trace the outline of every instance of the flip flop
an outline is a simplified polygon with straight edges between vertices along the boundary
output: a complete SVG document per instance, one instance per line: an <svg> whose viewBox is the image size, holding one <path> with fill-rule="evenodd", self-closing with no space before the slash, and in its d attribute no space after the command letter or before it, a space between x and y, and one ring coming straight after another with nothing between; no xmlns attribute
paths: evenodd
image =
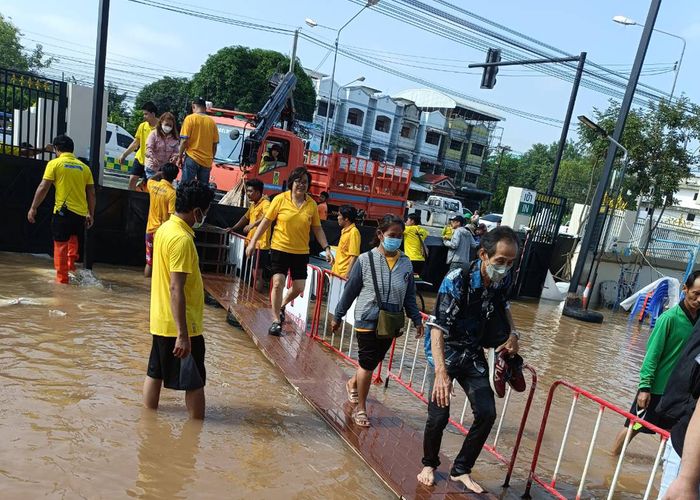
<svg viewBox="0 0 700 500"><path fill-rule="evenodd" d="M348 397L348 401L352 404L358 404L359 400L359 395L357 389L351 389L346 383L346 389Z"/></svg>
<svg viewBox="0 0 700 500"><path fill-rule="evenodd" d="M362 410L353 412L352 417L354 422L357 426L364 427L370 427L370 422L367 415L367 412Z"/></svg>

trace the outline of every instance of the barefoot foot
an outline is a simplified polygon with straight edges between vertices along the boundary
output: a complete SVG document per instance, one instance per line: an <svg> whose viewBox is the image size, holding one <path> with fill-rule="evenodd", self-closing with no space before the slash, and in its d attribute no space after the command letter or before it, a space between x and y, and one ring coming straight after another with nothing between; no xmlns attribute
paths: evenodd
<svg viewBox="0 0 700 500"><path fill-rule="evenodd" d="M486 491L482 487L471 478L469 474L462 474L464 475L454 476L450 475L450 478L452 481L461 482L466 488L475 493L483 493Z"/></svg>
<svg viewBox="0 0 700 500"><path fill-rule="evenodd" d="M417 476L417 480L422 484L429 486L435 485L434 472L434 467L425 466Z"/></svg>

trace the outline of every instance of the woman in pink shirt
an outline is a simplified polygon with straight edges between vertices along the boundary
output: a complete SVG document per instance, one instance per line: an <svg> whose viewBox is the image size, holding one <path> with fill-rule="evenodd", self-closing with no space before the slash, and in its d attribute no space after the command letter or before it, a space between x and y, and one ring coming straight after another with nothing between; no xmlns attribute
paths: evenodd
<svg viewBox="0 0 700 500"><path fill-rule="evenodd" d="M160 116L159 121L155 129L149 134L146 144L146 163L145 167L146 177L149 179L159 172L164 164L176 161L179 145L179 134L177 129L174 115L169 112L165 112Z"/></svg>

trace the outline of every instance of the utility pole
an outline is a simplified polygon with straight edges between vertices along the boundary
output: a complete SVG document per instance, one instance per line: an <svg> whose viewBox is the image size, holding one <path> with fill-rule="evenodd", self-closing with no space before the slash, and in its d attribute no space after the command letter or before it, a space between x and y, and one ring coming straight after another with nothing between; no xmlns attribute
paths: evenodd
<svg viewBox="0 0 700 500"><path fill-rule="evenodd" d="M601 177L591 203L588 221L581 244L581 248L571 280L567 299L563 311L563 315L595 322L602 322L603 318L601 314L590 311L585 311L586 315L584 319L581 306L582 302L581 297L578 293L579 284L594 235L596 218L600 211L604 194L607 188L618 148L616 144L620 141L624 129L651 37L661 4L661 0L651 0L650 7L626 89L617 120Z"/></svg>
<svg viewBox="0 0 700 500"><path fill-rule="evenodd" d="M491 210L493 198L497 187L498 174L499 174L504 155L506 151L510 151L510 147L504 146L499 145L498 148L500 151L499 159L497 164L492 175L491 185L490 188L491 192L491 196L488 203L487 210L489 211Z"/></svg>
<svg viewBox="0 0 700 500"><path fill-rule="evenodd" d="M293 72L295 67L295 63L297 50L298 39L300 28L297 28L294 32L292 50L290 61L289 70L289 72Z"/></svg>
<svg viewBox="0 0 700 500"><path fill-rule="evenodd" d="M110 4L110 0L100 0L99 6L94 79L90 147L90 166L97 192L99 193L101 173L101 153L104 140L104 124L102 120L103 116L104 98L106 57ZM91 242L90 231L86 227L83 251L85 269L92 269L94 258Z"/></svg>

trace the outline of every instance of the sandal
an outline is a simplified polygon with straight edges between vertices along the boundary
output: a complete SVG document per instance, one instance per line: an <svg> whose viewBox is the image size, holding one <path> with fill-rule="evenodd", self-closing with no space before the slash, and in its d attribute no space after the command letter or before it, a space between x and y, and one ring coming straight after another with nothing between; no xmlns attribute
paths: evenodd
<svg viewBox="0 0 700 500"><path fill-rule="evenodd" d="M282 336L282 326L280 322L276 321L274 322L273 322L268 331L269 336L270 335L277 336Z"/></svg>
<svg viewBox="0 0 700 500"><path fill-rule="evenodd" d="M370 422L368 418L367 412L362 410L358 410L360 411L353 412L352 417L354 422L357 426L364 427L370 427Z"/></svg>
<svg viewBox="0 0 700 500"><path fill-rule="evenodd" d="M358 404L359 402L359 396L358 392L356 388L350 388L347 383L346 385L346 389L348 397L348 401L352 404Z"/></svg>

